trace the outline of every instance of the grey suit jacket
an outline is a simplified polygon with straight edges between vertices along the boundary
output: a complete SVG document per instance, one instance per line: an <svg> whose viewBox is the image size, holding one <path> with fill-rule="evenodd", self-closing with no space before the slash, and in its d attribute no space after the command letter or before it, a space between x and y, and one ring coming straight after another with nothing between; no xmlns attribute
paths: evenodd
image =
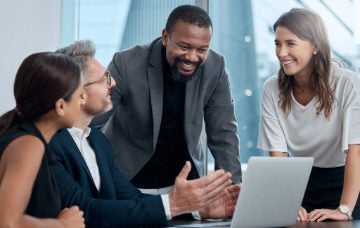
<svg viewBox="0 0 360 228"><path fill-rule="evenodd" d="M108 68L117 83L111 94L114 107L110 112L97 118L94 123L104 124L102 129L110 141L114 149L115 163L130 180L145 165L155 152L162 117L163 95L163 76L161 52L161 39L156 39L150 45L136 46L125 51L116 53ZM237 133L237 125L234 112L234 106L231 96L230 85L223 57L210 50L206 61L201 68L201 77L196 78L186 84L184 115L184 126L185 138L188 150L201 177L204 173L204 156L206 152L201 144L200 137L204 120L207 137L207 145L215 159L215 169L222 168L233 173L233 181L237 183L241 182L241 168L239 156L239 139Z"/></svg>

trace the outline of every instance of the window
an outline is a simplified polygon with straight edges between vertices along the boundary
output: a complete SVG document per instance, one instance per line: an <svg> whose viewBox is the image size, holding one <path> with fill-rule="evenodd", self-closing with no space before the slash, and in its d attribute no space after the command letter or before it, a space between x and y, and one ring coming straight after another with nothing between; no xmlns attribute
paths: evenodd
<svg viewBox="0 0 360 228"><path fill-rule="evenodd" d="M330 41L333 48L333 55L339 58L349 67L360 72L360 50L356 43L355 36L355 14L354 5L357 1L304 0L278 0L275 5L272 0L228 0L224 1L208 0L168 0L164 1L152 0L124 0L120 1L114 0L64 0L64 13L63 44L65 45L76 39L91 39L97 44L97 56L105 65L109 63L113 54L117 51L126 49L134 45L148 43L160 35L170 11L178 5L187 4L196 4L208 9L214 25L211 48L225 56L227 68L230 75L232 93L234 98L238 125L238 131L241 141L241 162L246 163L249 157L255 155L267 155L267 153L257 149L257 140L260 104L260 95L263 82L267 77L276 74L279 65L274 53L272 25L282 13L294 7L307 7L315 9L322 17L327 25Z"/></svg>

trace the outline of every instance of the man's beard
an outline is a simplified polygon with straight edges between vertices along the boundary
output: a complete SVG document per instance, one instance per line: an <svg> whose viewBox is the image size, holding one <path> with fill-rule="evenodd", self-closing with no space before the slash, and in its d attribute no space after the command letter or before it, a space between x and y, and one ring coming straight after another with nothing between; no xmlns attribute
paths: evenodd
<svg viewBox="0 0 360 228"><path fill-rule="evenodd" d="M103 104L103 106L102 107L97 109L88 107L86 108L84 108L85 113L86 113L91 116L94 116L102 114L108 111L113 107L112 103L106 103L108 104Z"/></svg>
<svg viewBox="0 0 360 228"><path fill-rule="evenodd" d="M190 75L186 75L182 74L178 71L177 64L180 62L186 61L187 60L183 60L178 57L176 58L175 59L173 64L171 67L172 78L174 81L187 83L188 82L194 79L198 74L200 77L201 72L201 68L202 62L197 62L196 65L194 72Z"/></svg>

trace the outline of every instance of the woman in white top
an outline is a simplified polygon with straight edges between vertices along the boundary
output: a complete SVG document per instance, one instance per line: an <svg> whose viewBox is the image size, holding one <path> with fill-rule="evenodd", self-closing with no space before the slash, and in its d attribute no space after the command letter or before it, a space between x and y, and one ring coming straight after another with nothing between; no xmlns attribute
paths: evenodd
<svg viewBox="0 0 360 228"><path fill-rule="evenodd" d="M268 79L264 85L262 99L261 119L258 144L259 148L270 151L271 156L287 156L314 157L314 164L301 208L298 215L298 220L322 221L326 219L341 220L360 219L360 204L357 200L359 195L360 184L360 80L357 74L341 67L331 59L330 50L326 29L323 22L316 12L306 9L292 9L281 16L274 24L276 54L280 62L279 74Z"/></svg>

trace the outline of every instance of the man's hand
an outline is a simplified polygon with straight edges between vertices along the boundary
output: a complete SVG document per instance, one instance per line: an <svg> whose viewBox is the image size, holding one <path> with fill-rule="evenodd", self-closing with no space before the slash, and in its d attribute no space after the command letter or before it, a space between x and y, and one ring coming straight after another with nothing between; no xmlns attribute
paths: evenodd
<svg viewBox="0 0 360 228"><path fill-rule="evenodd" d="M174 188L169 194L169 199L171 215L173 217L185 213L198 210L205 207L219 199L223 198L224 192L226 188L231 185L231 173L227 172L223 170L218 170L204 177L198 179L192 180L187 180L187 177L191 169L191 164L187 161L186 163L175 180Z"/></svg>
<svg viewBox="0 0 360 228"><path fill-rule="evenodd" d="M200 214L201 218L225 218L230 217L233 215L236 205L237 201L240 191L240 185L231 185L226 188L223 193L223 196L219 199L215 201L205 208L200 210Z"/></svg>

